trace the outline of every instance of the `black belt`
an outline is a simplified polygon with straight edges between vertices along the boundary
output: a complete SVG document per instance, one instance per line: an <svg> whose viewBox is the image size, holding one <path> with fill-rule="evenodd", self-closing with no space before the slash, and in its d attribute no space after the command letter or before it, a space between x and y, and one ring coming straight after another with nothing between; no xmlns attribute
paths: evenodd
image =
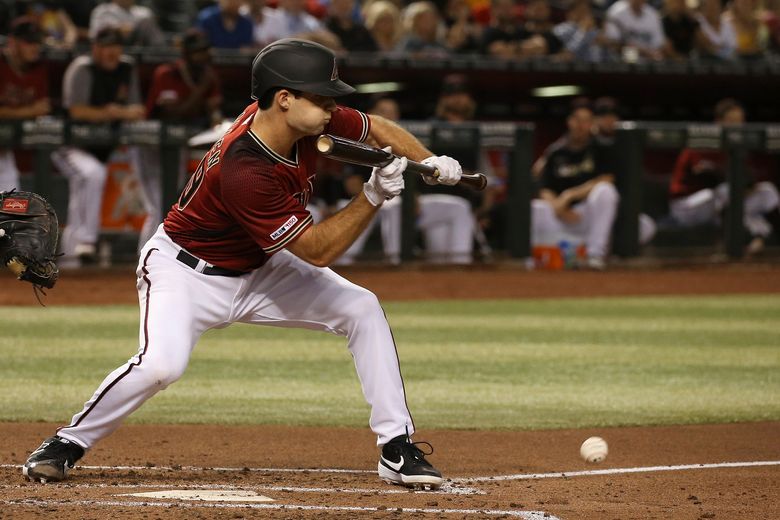
<svg viewBox="0 0 780 520"><path fill-rule="evenodd" d="M232 270L206 264L206 266L201 270L202 274L209 275L220 276L235 277L243 275L244 273L240 271ZM183 250L180 250L176 258L176 259L194 270L198 271L198 266L201 261L199 259Z"/></svg>

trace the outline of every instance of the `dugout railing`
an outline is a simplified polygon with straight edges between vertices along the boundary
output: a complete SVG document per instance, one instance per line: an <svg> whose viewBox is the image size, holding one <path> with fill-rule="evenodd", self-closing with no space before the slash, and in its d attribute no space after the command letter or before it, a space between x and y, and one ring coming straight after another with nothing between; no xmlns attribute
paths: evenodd
<svg viewBox="0 0 780 520"><path fill-rule="evenodd" d="M724 226L726 253L733 258L742 257L744 232L742 226L743 196L747 178L746 154L755 150L771 153L780 152L780 125L749 124L738 128L721 127L713 124L684 123L622 122L617 132L615 148L621 198L613 242L613 252L625 258L639 255L638 221L642 201L643 179L643 156L649 150L665 148L680 149L685 147L724 150L729 156L728 178L731 198ZM163 213L176 201L180 187L177 183L180 169L181 149L186 146L190 137L201 131L200 127L149 121L115 124L91 124L48 117L25 121L0 121L0 147L30 149L33 153L33 177L30 189L48 198L53 196L51 152L58 147L68 145L85 147L115 145L160 147L162 174ZM531 256L531 217L530 204L535 188L530 172L533 156L534 127L531 123L479 122L451 125L444 123L407 121L402 124L435 152L459 150L470 151L488 149L504 152L508 157L506 255L517 260ZM414 258L416 197L419 180L414 176L408 176L402 202L402 225L401 258L408 261Z"/></svg>

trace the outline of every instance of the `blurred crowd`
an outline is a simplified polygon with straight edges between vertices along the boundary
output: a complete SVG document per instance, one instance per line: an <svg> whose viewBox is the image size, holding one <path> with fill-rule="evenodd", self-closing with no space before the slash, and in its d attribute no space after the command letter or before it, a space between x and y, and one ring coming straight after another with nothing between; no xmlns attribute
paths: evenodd
<svg viewBox="0 0 780 520"><path fill-rule="evenodd" d="M201 29L214 47L230 49L259 48L275 40L292 36L310 39L342 52L374 52L433 58L467 54L487 55L507 59L523 59L547 56L559 61L622 61L704 59L717 60L754 59L780 51L780 0L439 0L431 1L373 0L231 0L180 2L148 0L0 0L0 34L8 34L13 18L28 16L40 27L47 46L69 49L94 37L103 27L118 27L127 45L158 46L175 44L178 34L162 30L159 18L179 20L180 34L187 25Z"/></svg>

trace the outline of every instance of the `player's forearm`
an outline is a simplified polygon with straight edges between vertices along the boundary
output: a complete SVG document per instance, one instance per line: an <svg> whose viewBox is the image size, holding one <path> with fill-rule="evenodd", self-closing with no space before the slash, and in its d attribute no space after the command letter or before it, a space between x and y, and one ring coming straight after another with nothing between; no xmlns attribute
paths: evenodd
<svg viewBox="0 0 780 520"><path fill-rule="evenodd" d="M346 207L319 223L312 226L308 229L288 247L291 252L305 261L319 267L325 267L329 265L343 254L366 228L379 208L372 205L361 191Z"/></svg>
<svg viewBox="0 0 780 520"><path fill-rule="evenodd" d="M370 140L379 147L392 146L393 153L400 156L404 156L414 161L421 161L434 154L424 146L409 132L395 123L380 116L370 115L371 125L371 129L369 135Z"/></svg>
<svg viewBox="0 0 780 520"><path fill-rule="evenodd" d="M78 105L70 107L69 112L70 117L75 120L90 122L105 122L114 120L114 118L108 113L104 107L99 107L84 105Z"/></svg>

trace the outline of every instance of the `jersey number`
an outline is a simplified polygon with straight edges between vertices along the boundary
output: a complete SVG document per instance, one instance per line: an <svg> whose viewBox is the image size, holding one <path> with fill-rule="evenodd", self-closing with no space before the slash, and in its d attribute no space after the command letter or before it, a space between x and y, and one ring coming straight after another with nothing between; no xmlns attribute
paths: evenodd
<svg viewBox="0 0 780 520"><path fill-rule="evenodd" d="M178 202L178 208L180 211L185 209L196 193L202 183L205 176L205 170L204 166L205 162L205 156L199 164L196 170L189 180L187 184L182 192Z"/></svg>

